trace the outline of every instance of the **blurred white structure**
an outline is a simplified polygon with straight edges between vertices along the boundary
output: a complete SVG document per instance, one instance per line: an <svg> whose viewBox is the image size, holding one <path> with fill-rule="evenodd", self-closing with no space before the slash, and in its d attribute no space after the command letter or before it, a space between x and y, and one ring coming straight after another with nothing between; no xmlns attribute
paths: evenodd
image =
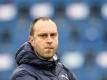
<svg viewBox="0 0 107 80"><path fill-rule="evenodd" d="M61 60L65 65L67 67L70 69L77 69L82 67L84 63L84 56L79 52L68 52L64 54L63 53Z"/></svg>
<svg viewBox="0 0 107 80"><path fill-rule="evenodd" d="M105 52L101 52L101 53L97 55L96 60L97 64L101 67L103 68L107 68L107 51L103 51Z"/></svg>
<svg viewBox="0 0 107 80"><path fill-rule="evenodd" d="M15 6L12 4L6 4L4 5L0 5L0 21L8 21L14 19L17 14L17 10Z"/></svg>
<svg viewBox="0 0 107 80"><path fill-rule="evenodd" d="M101 13L103 17L103 18L107 19L107 3L105 4L103 4L101 9Z"/></svg>
<svg viewBox="0 0 107 80"><path fill-rule="evenodd" d="M84 3L75 3L68 5L66 9L66 13L68 17L74 20L82 20L88 17L89 13L90 13L88 5Z"/></svg>
<svg viewBox="0 0 107 80"><path fill-rule="evenodd" d="M33 5L30 10L30 16L31 14L32 18L43 17L45 16L50 17L53 15L54 11L54 10L53 6L49 3L40 3Z"/></svg>
<svg viewBox="0 0 107 80"><path fill-rule="evenodd" d="M5 54L0 54L0 71L4 71L12 69L14 65L13 64L13 59L11 55L9 54L3 53Z"/></svg>

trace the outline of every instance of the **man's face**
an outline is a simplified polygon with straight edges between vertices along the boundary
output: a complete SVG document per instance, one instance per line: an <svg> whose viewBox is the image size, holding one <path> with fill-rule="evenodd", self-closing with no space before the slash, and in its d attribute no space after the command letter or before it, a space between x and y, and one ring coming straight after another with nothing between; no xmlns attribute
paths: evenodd
<svg viewBox="0 0 107 80"><path fill-rule="evenodd" d="M56 24L50 20L44 20L46 21L40 20L34 25L34 35L32 36L30 36L29 40L31 44L34 49L35 52L36 50L38 54L41 58L48 59L49 60L50 58L51 60L54 55L58 46L58 34Z"/></svg>

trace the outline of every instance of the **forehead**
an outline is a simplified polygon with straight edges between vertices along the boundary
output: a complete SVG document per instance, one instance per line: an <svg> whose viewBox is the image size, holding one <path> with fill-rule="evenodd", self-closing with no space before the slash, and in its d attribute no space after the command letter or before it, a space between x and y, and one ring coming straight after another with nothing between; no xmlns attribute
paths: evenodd
<svg viewBox="0 0 107 80"><path fill-rule="evenodd" d="M49 20L39 20L36 24L35 22L34 29L34 33L46 33L57 32L57 26L56 25L53 21Z"/></svg>

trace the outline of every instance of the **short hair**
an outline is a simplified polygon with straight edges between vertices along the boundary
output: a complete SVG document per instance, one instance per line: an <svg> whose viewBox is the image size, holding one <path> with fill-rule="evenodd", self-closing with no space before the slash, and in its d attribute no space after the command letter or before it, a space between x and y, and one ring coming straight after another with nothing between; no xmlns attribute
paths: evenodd
<svg viewBox="0 0 107 80"><path fill-rule="evenodd" d="M29 31L31 36L35 35L34 34L34 27L35 23L36 23L40 20L46 21L44 20L51 20L47 17L40 17L35 19L31 22Z"/></svg>

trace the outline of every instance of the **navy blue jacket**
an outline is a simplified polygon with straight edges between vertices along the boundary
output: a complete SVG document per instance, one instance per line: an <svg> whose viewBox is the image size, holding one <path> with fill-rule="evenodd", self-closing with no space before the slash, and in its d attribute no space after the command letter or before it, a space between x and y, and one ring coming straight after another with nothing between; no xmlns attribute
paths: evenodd
<svg viewBox="0 0 107 80"><path fill-rule="evenodd" d="M35 55L34 51L30 44L31 43L26 42L26 44L25 42L17 52L16 55L15 59L16 57L16 61L18 65L16 69L14 71L12 75L12 79L10 80L76 80L76 79L73 73L72 73L60 63L58 59L53 61L51 61L43 60L38 57L36 56L38 55Z"/></svg>

